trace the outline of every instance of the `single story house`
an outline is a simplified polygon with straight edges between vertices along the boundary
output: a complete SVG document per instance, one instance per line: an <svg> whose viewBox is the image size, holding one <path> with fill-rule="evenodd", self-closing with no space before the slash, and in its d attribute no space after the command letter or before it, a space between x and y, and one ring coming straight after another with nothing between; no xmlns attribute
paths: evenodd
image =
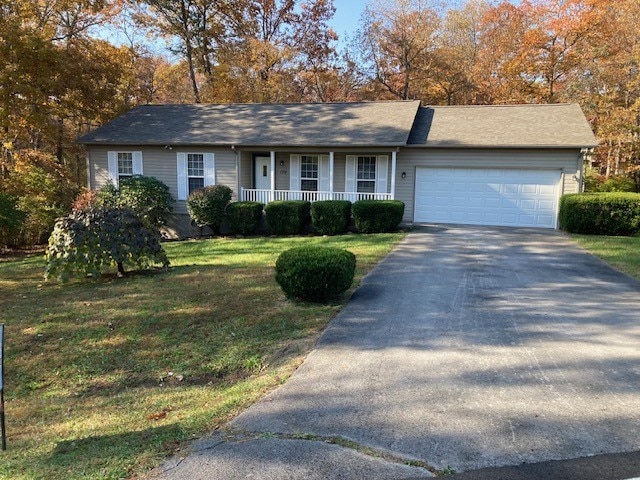
<svg viewBox="0 0 640 480"><path fill-rule="evenodd" d="M177 201L172 226L180 234L189 234L186 200L190 192L205 185L223 184L233 188L235 200L251 200L266 203L274 200L305 199L312 201L331 199L398 199L406 203L404 223L440 223L557 228L559 195L580 191L585 151L597 142L578 104L422 107L419 101L385 101L371 102L310 104L206 104L138 106L78 140L87 147L88 187L94 189L128 176L139 174L155 177L167 184Z"/></svg>

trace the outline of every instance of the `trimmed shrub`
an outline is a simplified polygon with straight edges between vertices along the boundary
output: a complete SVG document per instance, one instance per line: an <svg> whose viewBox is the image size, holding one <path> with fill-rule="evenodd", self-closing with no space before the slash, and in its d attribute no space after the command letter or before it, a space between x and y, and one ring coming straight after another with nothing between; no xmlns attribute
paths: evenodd
<svg viewBox="0 0 640 480"><path fill-rule="evenodd" d="M333 297L340 295L350 288L355 274L356 259L353 253L338 248L315 246L308 246L290 249L282 253L276 261L276 280L288 297L317 302L324 302Z"/></svg>
<svg viewBox="0 0 640 480"><path fill-rule="evenodd" d="M347 232L347 230L351 216L351 202L346 200L329 200L325 201L320 201L316 202L311 205L311 218L314 229L319 233L325 235L335 235Z"/></svg>
<svg viewBox="0 0 640 480"><path fill-rule="evenodd" d="M264 204L256 202L245 201L243 202L235 202L228 205L227 210L227 214L230 228L233 233L238 233L243 235L247 235L254 232L262 216Z"/></svg>
<svg viewBox="0 0 640 480"><path fill-rule="evenodd" d="M49 245L46 255L46 263L45 278L56 277L64 281L71 276L92 274L97 277L105 267L116 265L119 275L125 274L124 265L129 264L141 269L152 263L159 263L168 268L169 261L161 245L159 232L142 221L132 209L120 208L105 208L73 212L72 214L57 221L49 240Z"/></svg>
<svg viewBox="0 0 640 480"><path fill-rule="evenodd" d="M361 200L355 202L352 208L356 229L362 233L378 233L395 231L402 220L404 212L405 205L402 201L394 200Z"/></svg>
<svg viewBox="0 0 640 480"><path fill-rule="evenodd" d="M19 231L22 222L25 218L25 214L18 207L18 200L13 196L0 192L0 245L9 245L14 243L15 237Z"/></svg>
<svg viewBox="0 0 640 480"><path fill-rule="evenodd" d="M275 201L266 205L265 209L266 220L271 234L276 235L296 235L302 232L303 227L309 220L311 204L307 201L299 200L294 200L290 201Z"/></svg>
<svg viewBox="0 0 640 480"><path fill-rule="evenodd" d="M156 227L160 227L166 224L167 218L172 211L174 200L170 193L168 186L154 177L138 175L120 180L118 189L110 183L100 189L95 198L87 198L89 204L95 206L103 206L109 208L115 208L124 207L132 209L143 220ZM83 199L79 198L76 203L81 204Z"/></svg>
<svg viewBox="0 0 640 480"><path fill-rule="evenodd" d="M563 195L560 200L559 223L561 228L569 232L586 234L631 236L640 230L640 194L632 193L584 193Z"/></svg>
<svg viewBox="0 0 640 480"><path fill-rule="evenodd" d="M232 195L232 191L229 187L222 185L209 186L193 191L189 196L187 200L187 207L190 216L197 226L201 227L208 226L217 234L225 214L225 210L231 199Z"/></svg>

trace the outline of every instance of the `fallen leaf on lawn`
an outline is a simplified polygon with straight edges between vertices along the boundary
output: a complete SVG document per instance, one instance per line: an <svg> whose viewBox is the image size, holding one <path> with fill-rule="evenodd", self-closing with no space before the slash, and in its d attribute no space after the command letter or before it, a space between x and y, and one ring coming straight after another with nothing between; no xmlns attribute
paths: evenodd
<svg viewBox="0 0 640 480"><path fill-rule="evenodd" d="M160 420L166 417L168 412L167 411L163 411L161 412L149 415L147 417L148 420Z"/></svg>

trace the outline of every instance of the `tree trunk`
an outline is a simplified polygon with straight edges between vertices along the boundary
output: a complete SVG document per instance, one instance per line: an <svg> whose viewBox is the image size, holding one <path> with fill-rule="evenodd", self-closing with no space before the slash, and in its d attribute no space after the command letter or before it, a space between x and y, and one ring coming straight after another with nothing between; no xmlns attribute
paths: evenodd
<svg viewBox="0 0 640 480"><path fill-rule="evenodd" d="M63 151L63 142L64 126L64 122L61 117L57 119L57 132L56 153L56 157L59 164L64 164Z"/></svg>
<svg viewBox="0 0 640 480"><path fill-rule="evenodd" d="M125 273L124 267L123 266L123 262L119 261L120 262L117 262L117 272L118 277L124 277Z"/></svg>
<svg viewBox="0 0 640 480"><path fill-rule="evenodd" d="M182 0L180 5L181 11L181 20L183 25L184 33L185 48L188 65L190 78L191 80L195 103L201 103L200 95L196 77L193 56L193 47L191 41L191 36L187 9L184 0Z"/></svg>

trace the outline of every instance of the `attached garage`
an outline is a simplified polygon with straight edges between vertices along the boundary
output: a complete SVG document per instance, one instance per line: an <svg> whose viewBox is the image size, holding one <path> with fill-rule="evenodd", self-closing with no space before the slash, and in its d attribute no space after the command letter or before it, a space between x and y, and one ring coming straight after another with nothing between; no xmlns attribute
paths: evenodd
<svg viewBox="0 0 640 480"><path fill-rule="evenodd" d="M580 192L585 150L597 144L579 105L549 105L451 106L420 107L405 149L399 150L397 169L400 175L396 183L396 198L405 202L405 223L433 223L548 228L558 228L558 208L561 195Z"/></svg>
<svg viewBox="0 0 640 480"><path fill-rule="evenodd" d="M417 167L415 183L415 208L414 221L418 223L445 223L548 228L556 228L558 202L561 185L561 170L454 168L441 168Z"/></svg>

